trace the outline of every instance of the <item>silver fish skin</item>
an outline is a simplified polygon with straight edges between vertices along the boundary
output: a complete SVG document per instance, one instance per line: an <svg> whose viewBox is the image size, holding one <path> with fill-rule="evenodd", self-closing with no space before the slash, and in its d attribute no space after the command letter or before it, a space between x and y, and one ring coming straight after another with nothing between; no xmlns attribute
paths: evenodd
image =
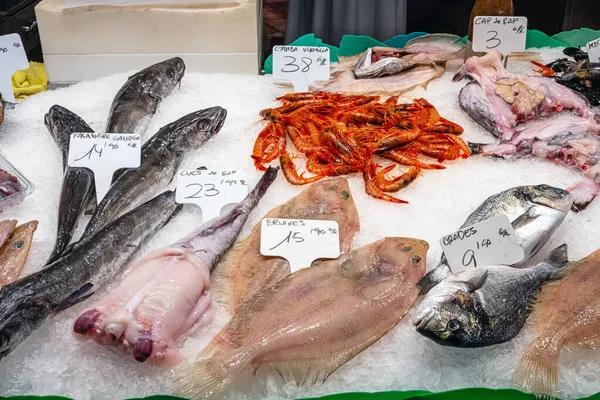
<svg viewBox="0 0 600 400"><path fill-rule="evenodd" d="M0 361L8 355L35 330L39 328L52 312L67 308L87 298L111 281L127 265L138 248L166 224L183 207L175 202L175 192L168 191L163 193L113 222L97 233L94 238L38 272L29 275L0 289Z"/></svg>
<svg viewBox="0 0 600 400"><path fill-rule="evenodd" d="M250 214L276 178L280 167L269 167L263 175L261 179L251 192L227 214L218 217L207 222L171 247L182 248L195 254L208 266L212 272L220 259L233 244L239 235L242 228Z"/></svg>
<svg viewBox="0 0 600 400"><path fill-rule="evenodd" d="M374 63L372 61L373 49L369 47L362 55L354 68L353 72L356 79L374 78L378 77L394 75L412 67L412 65L402 58L386 57Z"/></svg>
<svg viewBox="0 0 600 400"><path fill-rule="evenodd" d="M500 265L474 268L448 277L429 292L417 309L413 323L419 333L442 345L458 347L482 347L502 343L511 339L519 333L526 321L532 301L544 283L550 280L560 278L562 269L568 263L567 245L563 244L552 251L546 260L532 267L521 269Z"/></svg>
<svg viewBox="0 0 600 400"><path fill-rule="evenodd" d="M113 183L108 192L98 205L81 238L76 246L86 242L100 229L116 218L147 200L166 187L173 179L185 154L190 151L198 149L205 144L219 132L224 123L227 113L225 109L217 106L191 113L170 124L163 127L147 142L143 145L141 153L141 163L139 168L126 171Z"/></svg>
<svg viewBox="0 0 600 400"><path fill-rule="evenodd" d="M146 130L151 118L155 113L161 101L171 93L175 87L179 85L185 73L185 63L181 58L175 57L150 66L131 76L121 88L113 100L108 118L106 131L110 133L134 133L141 134Z"/></svg>
<svg viewBox="0 0 600 400"><path fill-rule="evenodd" d="M524 260L512 266L522 266L540 250L560 225L568 213L573 203L573 198L568 191L547 185L537 185L535 186L520 186L506 190L488 198L472 213L468 217L459 229L505 214L510 220L519 243L524 251ZM421 294L425 294L433 287L452 274L444 253L442 255L440 262L436 268L428 272L418 284Z"/></svg>
<svg viewBox="0 0 600 400"><path fill-rule="evenodd" d="M64 174L58 212L58 224L55 244L46 265L50 264L60 258L69 244L80 217L89 205L95 205L95 190L93 172L85 168L72 168L67 165L70 135L75 132L94 132L88 124L76 114L65 108L55 104L44 117L45 125L62 153Z"/></svg>

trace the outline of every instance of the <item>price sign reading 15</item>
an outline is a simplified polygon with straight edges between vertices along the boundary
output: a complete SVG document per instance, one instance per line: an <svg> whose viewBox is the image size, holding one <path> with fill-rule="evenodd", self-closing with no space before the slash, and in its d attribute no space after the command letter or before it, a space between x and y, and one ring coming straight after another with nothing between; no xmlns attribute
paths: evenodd
<svg viewBox="0 0 600 400"><path fill-rule="evenodd" d="M330 76L330 51L328 47L304 46L275 46L273 49L273 77L277 80L283 80L292 82L295 92L302 92L308 91L309 86L312 82L320 80L328 80Z"/></svg>
<svg viewBox="0 0 600 400"><path fill-rule="evenodd" d="M487 16L478 16L474 18L473 33L473 50L476 52L489 52L497 50L504 55L514 52L519 52L524 51L526 46L527 24L527 17L509 17Z"/></svg>

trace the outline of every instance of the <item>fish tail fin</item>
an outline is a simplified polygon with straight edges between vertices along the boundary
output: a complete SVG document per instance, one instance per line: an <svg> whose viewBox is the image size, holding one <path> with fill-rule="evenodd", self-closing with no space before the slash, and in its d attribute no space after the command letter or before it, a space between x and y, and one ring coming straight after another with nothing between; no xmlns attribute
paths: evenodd
<svg viewBox="0 0 600 400"><path fill-rule="evenodd" d="M537 338L529 345L521 358L513 376L513 382L516 387L524 391L536 393L541 395L556 396L556 387L558 375L558 365L560 353L559 343L555 340L543 336Z"/></svg>
<svg viewBox="0 0 600 400"><path fill-rule="evenodd" d="M217 356L234 351L238 348L237 343L233 341L229 333L229 322L222 329L197 356L196 359L198 361L202 359L206 359Z"/></svg>
<svg viewBox="0 0 600 400"><path fill-rule="evenodd" d="M564 269L563 267L568 264L568 248L567 244L562 244L551 251L551 252L545 261L549 265L555 270L554 277L556 279L560 278L563 275Z"/></svg>
<svg viewBox="0 0 600 400"><path fill-rule="evenodd" d="M245 347L238 350L208 359L201 360L190 365L180 368L175 382L176 386L176 395L187 398L194 399L209 397L213 395L224 388L248 366L250 360L251 354Z"/></svg>

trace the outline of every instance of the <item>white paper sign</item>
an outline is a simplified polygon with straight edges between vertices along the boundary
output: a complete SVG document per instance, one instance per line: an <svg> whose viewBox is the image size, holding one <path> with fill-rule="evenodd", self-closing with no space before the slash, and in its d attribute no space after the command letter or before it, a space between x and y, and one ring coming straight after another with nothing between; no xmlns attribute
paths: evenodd
<svg viewBox="0 0 600 400"><path fill-rule="evenodd" d="M110 187L114 172L122 168L136 168L140 166L141 158L141 136L137 134L107 133L72 133L69 144L68 165L72 167L84 167L93 170L98 204L104 198Z"/></svg>
<svg viewBox="0 0 600 400"><path fill-rule="evenodd" d="M592 41L587 44L586 47L588 55L589 61L592 63L600 63L600 38L597 39Z"/></svg>
<svg viewBox="0 0 600 400"><path fill-rule="evenodd" d="M309 267L313 261L321 258L334 259L340 257L339 227L337 221L268 218L264 218L261 224L261 241L260 250L262 255L269 256L278 256L288 260L292 273L300 269Z"/></svg>
<svg viewBox="0 0 600 400"><path fill-rule="evenodd" d="M325 81L329 79L330 75L330 51L328 47L304 46L275 46L273 49L273 77L277 80L284 80L292 82L295 92L304 92L308 91L309 85L315 81Z"/></svg>
<svg viewBox="0 0 600 400"><path fill-rule="evenodd" d="M12 86L12 76L16 71L26 69L30 66L19 34L10 34L6 35L0 36L0 92L7 102L16 103Z"/></svg>
<svg viewBox="0 0 600 400"><path fill-rule="evenodd" d="M177 179L176 202L181 204L190 203L195 204L201 207L204 221L207 221L219 215L223 206L233 203L237 203L244 199L248 193L248 179L246 171L232 170L211 170L182 170L178 172Z"/></svg>
<svg viewBox="0 0 600 400"><path fill-rule="evenodd" d="M476 52L489 52L495 50L500 51L503 55L507 55L512 52L519 52L524 51L526 46L527 24L527 17L522 17L477 16L474 20L473 35L473 50Z"/></svg>
<svg viewBox="0 0 600 400"><path fill-rule="evenodd" d="M444 236L439 240L453 274L459 272L480 266L493 265L511 265L524 260L524 252L518 241L508 216L501 215L467 227L463 228L453 233Z"/></svg>

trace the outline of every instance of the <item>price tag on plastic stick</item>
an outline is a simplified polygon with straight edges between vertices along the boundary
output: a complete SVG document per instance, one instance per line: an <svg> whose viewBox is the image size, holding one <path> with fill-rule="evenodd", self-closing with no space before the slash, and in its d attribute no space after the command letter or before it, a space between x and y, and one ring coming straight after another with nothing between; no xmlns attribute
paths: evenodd
<svg viewBox="0 0 600 400"><path fill-rule="evenodd" d="M444 236L440 239L440 243L453 273L459 272L480 266L493 265L511 265L524 260L524 252L518 241L508 216L500 215Z"/></svg>
<svg viewBox="0 0 600 400"><path fill-rule="evenodd" d="M527 24L527 17L521 17L478 16L474 18L473 33L473 50L476 52L490 52L496 49L505 56L512 52L519 52L524 51L526 46Z"/></svg>
<svg viewBox="0 0 600 400"><path fill-rule="evenodd" d="M288 260L292 273L300 269L310 266L313 261L321 258L334 259L340 257L339 228L337 221L289 219L266 218L261 221L261 239L260 250L262 255L269 256L278 256Z"/></svg>
<svg viewBox="0 0 600 400"><path fill-rule="evenodd" d="M10 34L6 35L0 36L0 92L6 101L13 103L16 102L12 86L12 75L19 70L27 69L29 65L27 57L19 34Z"/></svg>
<svg viewBox="0 0 600 400"><path fill-rule="evenodd" d="M589 61L592 63L600 63L600 38L597 39L592 41L587 44L586 47L588 55Z"/></svg>
<svg viewBox="0 0 600 400"><path fill-rule="evenodd" d="M69 144L68 165L72 167L84 167L93 170L96 190L97 201L100 202L109 190L114 172L122 168L136 168L140 166L141 158L141 136L137 134L105 133L72 133Z"/></svg>
<svg viewBox="0 0 600 400"><path fill-rule="evenodd" d="M232 170L180 170L177 176L176 202L183 204L187 203L191 203L201 207L204 221L207 221L219 215L222 208L225 204L237 203L244 199L248 193L248 179L246 171Z"/></svg>
<svg viewBox="0 0 600 400"><path fill-rule="evenodd" d="M330 75L330 50L326 47L300 46L275 46L273 49L273 79L291 81L296 92L304 92L308 91L309 85L315 81L325 81L329 79Z"/></svg>

